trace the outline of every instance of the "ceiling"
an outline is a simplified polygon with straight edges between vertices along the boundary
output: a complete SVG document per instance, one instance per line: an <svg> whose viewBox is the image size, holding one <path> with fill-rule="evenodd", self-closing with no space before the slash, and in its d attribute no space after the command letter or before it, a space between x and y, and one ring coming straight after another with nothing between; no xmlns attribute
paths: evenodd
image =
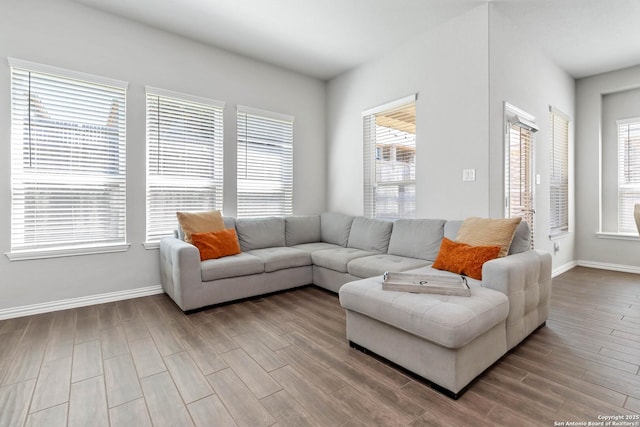
<svg viewBox="0 0 640 427"><path fill-rule="evenodd" d="M481 4L487 0L74 0L80 3L148 25L321 79L329 79L363 63L406 40ZM489 0L519 28L538 44L540 49L571 75L577 78L640 64L640 0Z"/></svg>

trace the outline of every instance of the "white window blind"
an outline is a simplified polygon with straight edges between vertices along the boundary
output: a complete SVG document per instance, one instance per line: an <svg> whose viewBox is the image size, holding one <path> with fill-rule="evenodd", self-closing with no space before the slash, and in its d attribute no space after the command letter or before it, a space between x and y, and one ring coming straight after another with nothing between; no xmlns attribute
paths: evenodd
<svg viewBox="0 0 640 427"><path fill-rule="evenodd" d="M191 211L222 210L223 200L223 103L206 99L149 87L146 94L147 162L147 224L146 239L148 243L157 242L177 228L176 211Z"/></svg>
<svg viewBox="0 0 640 427"><path fill-rule="evenodd" d="M416 155L416 94L385 105L363 112L364 132L363 154L364 158L364 215L373 218L415 218L416 194L415 167Z"/></svg>
<svg viewBox="0 0 640 427"><path fill-rule="evenodd" d="M625 233L637 233L637 230L633 214L634 208L634 204L640 203L640 118L617 120L618 137L618 232Z"/></svg>
<svg viewBox="0 0 640 427"><path fill-rule="evenodd" d="M568 231L569 227L569 200L568 146L569 120L567 115L552 107L551 106L549 127L550 137L550 235L556 235Z"/></svg>
<svg viewBox="0 0 640 427"><path fill-rule="evenodd" d="M291 214L293 197L293 129L294 117L246 107L239 106L237 113L237 217L255 217Z"/></svg>
<svg viewBox="0 0 640 427"><path fill-rule="evenodd" d="M76 251L80 248L125 244L125 198L126 192L125 149L126 83L22 61L10 58L11 76L12 157L11 161L12 187L11 253L62 250Z"/></svg>
<svg viewBox="0 0 640 427"><path fill-rule="evenodd" d="M534 133L538 130L533 117L505 102L505 114L507 118L506 146L505 155L505 218L520 217L528 223L530 229L531 247L533 248L535 228L533 182L533 153Z"/></svg>

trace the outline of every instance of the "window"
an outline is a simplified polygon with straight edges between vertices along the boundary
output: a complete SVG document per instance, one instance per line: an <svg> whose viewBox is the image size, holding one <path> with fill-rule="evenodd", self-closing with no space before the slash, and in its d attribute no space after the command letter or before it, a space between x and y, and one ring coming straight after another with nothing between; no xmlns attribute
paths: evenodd
<svg viewBox="0 0 640 427"><path fill-rule="evenodd" d="M73 253L101 252L126 249L125 238L126 195L125 158L125 119L126 83L13 59L9 59L11 78L12 155L11 162L12 186L11 253L9 259L22 259L69 255Z"/></svg>
<svg viewBox="0 0 640 427"><path fill-rule="evenodd" d="M238 106L237 118L237 217L255 217L292 214L293 201L293 129L294 117L246 107Z"/></svg>
<svg viewBox="0 0 640 427"><path fill-rule="evenodd" d="M568 156L568 145L569 119L567 115L550 106L550 121L549 125L550 139L550 236L557 235L568 231L569 227L569 204L568 199L569 195Z"/></svg>
<svg viewBox="0 0 640 427"><path fill-rule="evenodd" d="M505 218L520 217L529 224L531 236L531 246L533 248L535 219L533 177L534 152L533 148L534 134L538 130L534 117L505 102L506 131L505 144Z"/></svg>
<svg viewBox="0 0 640 427"><path fill-rule="evenodd" d="M618 232L623 233L638 233L634 219L634 204L640 203L640 118L617 120L618 136Z"/></svg>
<svg viewBox="0 0 640 427"><path fill-rule="evenodd" d="M146 237L147 243L158 242L162 237L170 234L177 226L176 211L202 211L215 209L222 210L223 196L223 103L155 88L148 87L146 96L147 160L147 226Z"/></svg>
<svg viewBox="0 0 640 427"><path fill-rule="evenodd" d="M416 94L363 112L364 132L364 215L373 218L415 218L416 200L415 162L416 158Z"/></svg>

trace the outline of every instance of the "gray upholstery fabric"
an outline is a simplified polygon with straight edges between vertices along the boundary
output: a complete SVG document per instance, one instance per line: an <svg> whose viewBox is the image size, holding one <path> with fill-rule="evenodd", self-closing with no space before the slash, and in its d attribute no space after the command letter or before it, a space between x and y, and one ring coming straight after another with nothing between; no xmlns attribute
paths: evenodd
<svg viewBox="0 0 640 427"><path fill-rule="evenodd" d="M388 247L393 225L393 222L361 217L356 217L352 223L347 246L351 248L355 248L378 253L387 253Z"/></svg>
<svg viewBox="0 0 640 427"><path fill-rule="evenodd" d="M201 298L198 305L188 307L185 309L191 309L201 307L207 305L221 303L292 288L306 285L312 282L312 266L290 268L269 273L263 273L233 277L210 281L204 283Z"/></svg>
<svg viewBox="0 0 640 427"><path fill-rule="evenodd" d="M479 286L472 286L472 297L450 296L435 294L416 294L382 290L382 277L376 277L343 284L339 292L341 305L346 309L360 313L392 326L448 348L461 348L506 319L509 312L509 300L505 294Z"/></svg>
<svg viewBox="0 0 640 427"><path fill-rule="evenodd" d="M282 247L286 246L285 241L285 222L283 217L275 217L271 218L249 219L236 219L236 228L241 248L243 252L251 250L273 247Z"/></svg>
<svg viewBox="0 0 640 427"><path fill-rule="evenodd" d="M292 246L307 243L318 242L321 240L320 235L320 215L315 215L313 216L289 216L285 217L285 234L286 246Z"/></svg>
<svg viewBox="0 0 640 427"><path fill-rule="evenodd" d="M306 251L306 252L311 253L319 250L330 249L335 249L342 248L342 246L324 242L316 242L314 243L305 243L293 246L294 248Z"/></svg>
<svg viewBox="0 0 640 427"><path fill-rule="evenodd" d="M454 393L458 393L476 377L501 357L506 351L506 346L504 340L504 321L498 324L463 347L455 349L447 348L412 334L351 310L346 310L346 331L348 339Z"/></svg>
<svg viewBox="0 0 640 427"><path fill-rule="evenodd" d="M160 240L159 254L160 258L160 278L163 288L166 292L183 310L198 306L197 304L201 302L201 293L202 289L201 278L201 264L199 251L196 247L179 239L170 237L166 237Z"/></svg>
<svg viewBox="0 0 640 427"><path fill-rule="evenodd" d="M387 253L391 255L395 255L426 260L434 261L437 256L444 233L445 220L435 219L401 219L394 222Z"/></svg>
<svg viewBox="0 0 640 427"><path fill-rule="evenodd" d="M289 247L276 247L272 248L268 248L258 249L246 252L261 259L264 263L264 272L271 272L283 269L311 265L311 257L309 253L302 250Z"/></svg>
<svg viewBox="0 0 640 427"><path fill-rule="evenodd" d="M204 282L218 279L255 274L264 272L264 262L259 258L253 255L244 252L239 254L215 259L206 260L201 262L201 275Z"/></svg>
<svg viewBox="0 0 640 427"><path fill-rule="evenodd" d="M421 259L411 258L385 254L380 254L354 259L347 264L348 273L359 278L364 278L381 275L385 272L400 272L430 265L431 261Z"/></svg>
<svg viewBox="0 0 640 427"><path fill-rule="evenodd" d="M531 248L530 243L530 229L528 223L525 221L521 221L518 225L508 253L510 255L525 252Z"/></svg>
<svg viewBox="0 0 640 427"><path fill-rule="evenodd" d="M353 248L343 248L342 247L335 249L331 249L319 250L311 253L312 261L314 265L334 270L341 273L348 273L347 264L354 259L371 255L374 255L374 253Z"/></svg>
<svg viewBox="0 0 640 427"><path fill-rule="evenodd" d="M229 229L230 228L235 228L236 224L236 219L233 217L223 217L223 221L225 226L225 228Z"/></svg>
<svg viewBox="0 0 640 427"><path fill-rule="evenodd" d="M455 241L457 236L458 231L463 221L461 220L452 220L450 221L446 221L444 228L444 237L448 238L450 240Z"/></svg>
<svg viewBox="0 0 640 427"><path fill-rule="evenodd" d="M326 268L313 265L312 269L313 275L313 284L336 293L337 293L343 284L355 280L360 279L347 273L342 273Z"/></svg>
<svg viewBox="0 0 640 427"><path fill-rule="evenodd" d="M321 239L323 242L335 244L346 248L348 242L350 230L354 217L338 213L323 213L321 216Z"/></svg>
<svg viewBox="0 0 640 427"><path fill-rule="evenodd" d="M551 267L552 263L551 254L537 250L528 250L524 252L488 261L483 266L483 285L490 289L496 290L508 296L509 300L509 315L506 322L507 343L508 348L512 348L520 342L547 319L552 282L551 275Z"/></svg>

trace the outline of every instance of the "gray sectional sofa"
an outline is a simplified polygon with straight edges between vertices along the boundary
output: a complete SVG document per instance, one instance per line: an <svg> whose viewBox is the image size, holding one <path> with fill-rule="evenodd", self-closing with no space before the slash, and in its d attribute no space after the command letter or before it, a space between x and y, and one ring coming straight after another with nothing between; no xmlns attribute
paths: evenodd
<svg viewBox="0 0 640 427"><path fill-rule="evenodd" d="M546 321L551 287L551 258L549 254L529 249L529 230L525 222L519 224L508 256L486 262L483 267L483 281L469 279L472 295L465 297L383 291L381 287L383 272L423 272L447 275L453 274L430 267L437 255L443 236L454 240L462 222L433 219L399 220L392 222L332 213L322 215L245 219L224 218L226 228L236 228L242 253L235 255L201 262L197 248L175 236L162 239L160 245L161 280L164 290L182 310L187 311L211 305L311 284L339 293L340 302L347 312L347 338L353 346L369 350L423 377L452 397L457 397L474 378Z"/></svg>

